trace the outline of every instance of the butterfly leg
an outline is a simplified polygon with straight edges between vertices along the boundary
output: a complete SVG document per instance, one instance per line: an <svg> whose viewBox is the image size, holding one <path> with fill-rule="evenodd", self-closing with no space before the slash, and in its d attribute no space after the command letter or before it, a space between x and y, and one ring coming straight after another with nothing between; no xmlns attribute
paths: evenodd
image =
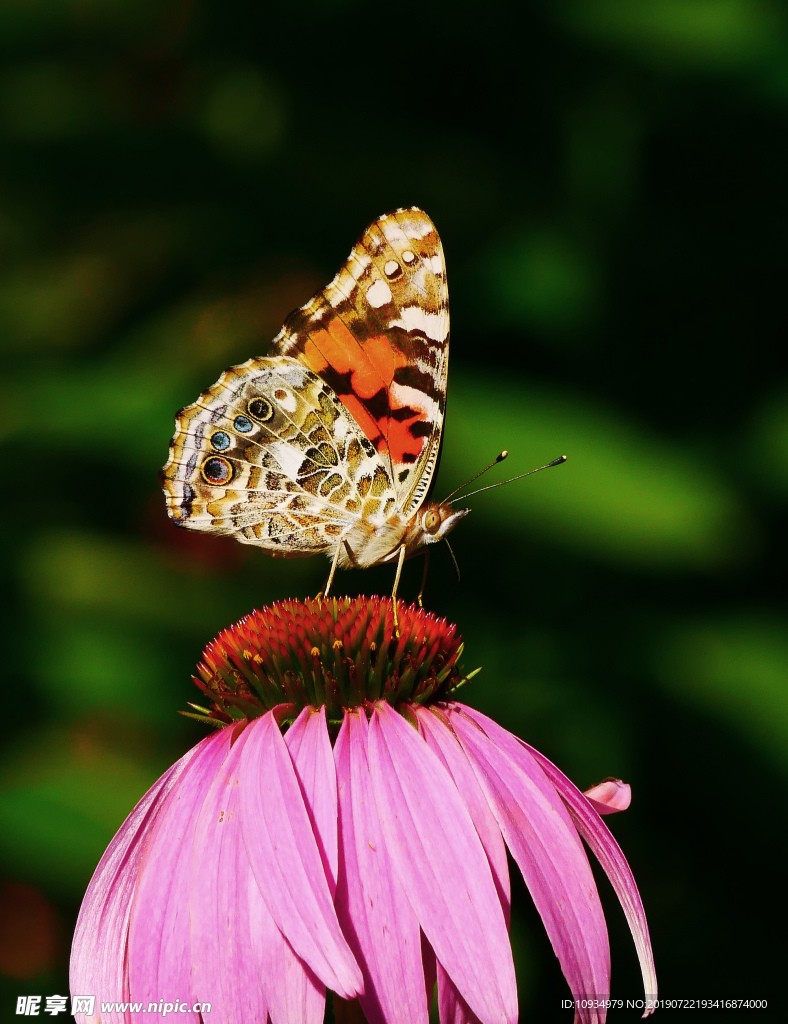
<svg viewBox="0 0 788 1024"><path fill-rule="evenodd" d="M322 593L323 598L328 598L337 567L341 545L337 543L337 547L332 562L331 568L326 585Z"/></svg>
<svg viewBox="0 0 788 1024"><path fill-rule="evenodd" d="M430 552L429 548L426 548L425 553L425 557L423 573L420 588L417 599L420 608L423 608L423 601L422 603L423 594L426 584L430 558Z"/></svg>
<svg viewBox="0 0 788 1024"><path fill-rule="evenodd" d="M394 624L394 632L396 637L399 638L399 633L397 611L397 593L406 552L406 548L403 544L400 549L399 556L394 584L392 592L392 601Z"/></svg>
<svg viewBox="0 0 788 1024"><path fill-rule="evenodd" d="M343 540L343 544L351 564L355 568L360 568L354 554L347 540Z"/></svg>

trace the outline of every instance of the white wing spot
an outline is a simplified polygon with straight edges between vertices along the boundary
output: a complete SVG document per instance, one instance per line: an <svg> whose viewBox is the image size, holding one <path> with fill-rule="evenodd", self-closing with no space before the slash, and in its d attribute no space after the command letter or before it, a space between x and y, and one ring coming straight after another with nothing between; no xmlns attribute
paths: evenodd
<svg viewBox="0 0 788 1024"><path fill-rule="evenodd" d="M332 308L336 308L342 304L345 300L345 296L339 289L338 283L339 281L339 274L329 283L325 290L326 295Z"/></svg>
<svg viewBox="0 0 788 1024"><path fill-rule="evenodd" d="M416 330L422 331L429 338L436 341L444 341L446 334L444 313L431 313L418 306L401 307L401 319L390 322L389 327L400 327L407 331Z"/></svg>
<svg viewBox="0 0 788 1024"><path fill-rule="evenodd" d="M359 265L358 270L355 266L351 271L354 278L358 279L372 262L371 257L366 253L353 250L350 255L348 262L354 262Z"/></svg>
<svg viewBox="0 0 788 1024"><path fill-rule="evenodd" d="M402 244L407 239L401 228L397 220L381 225L382 232L387 241L394 247Z"/></svg>
<svg viewBox="0 0 788 1024"><path fill-rule="evenodd" d="M399 269L399 264L394 260L390 260L385 264L384 269L385 274L390 277L396 274Z"/></svg>
<svg viewBox="0 0 788 1024"><path fill-rule="evenodd" d="M402 230L406 237L412 239L421 239L432 233L434 229L431 223L426 220L411 220L410 219L402 221Z"/></svg>
<svg viewBox="0 0 788 1024"><path fill-rule="evenodd" d="M295 412L297 408L297 400L295 395L291 392L287 392L283 389L277 389L274 394L281 408L288 412Z"/></svg>
<svg viewBox="0 0 788 1024"><path fill-rule="evenodd" d="M407 404L422 412L425 421L432 423L437 422L440 416L439 404L432 398L416 388L394 384L392 390L401 408ZM434 369L430 375L435 377Z"/></svg>
<svg viewBox="0 0 788 1024"><path fill-rule="evenodd" d="M299 469L303 461L303 454L288 444L281 442L275 442L268 446L269 450L278 464L282 472L292 480L296 480Z"/></svg>
<svg viewBox="0 0 788 1024"><path fill-rule="evenodd" d="M277 382L271 380L272 375L277 377L295 389L303 389L310 373L308 369L286 357L282 359L275 357L269 360L272 368L270 375L265 375L267 382L266 387L274 387Z"/></svg>
<svg viewBox="0 0 788 1024"><path fill-rule="evenodd" d="M435 275L442 276L444 271L443 261L440 255L435 255L426 259L425 262L432 270Z"/></svg>
<svg viewBox="0 0 788 1024"><path fill-rule="evenodd" d="M407 264L411 264L416 258L415 254L411 250L407 250L403 252L402 257L403 261Z"/></svg>
<svg viewBox="0 0 788 1024"><path fill-rule="evenodd" d="M374 308L378 308L392 301L392 292L384 280L378 280L367 289L366 296L369 302Z"/></svg>

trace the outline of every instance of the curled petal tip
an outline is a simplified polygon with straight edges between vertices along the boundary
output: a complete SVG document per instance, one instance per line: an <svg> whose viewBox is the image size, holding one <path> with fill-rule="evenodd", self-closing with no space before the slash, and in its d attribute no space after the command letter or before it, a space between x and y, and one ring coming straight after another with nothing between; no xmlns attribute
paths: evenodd
<svg viewBox="0 0 788 1024"><path fill-rule="evenodd" d="M631 802L631 787L621 780L609 778L585 791L584 794L598 813L604 815L626 810Z"/></svg>

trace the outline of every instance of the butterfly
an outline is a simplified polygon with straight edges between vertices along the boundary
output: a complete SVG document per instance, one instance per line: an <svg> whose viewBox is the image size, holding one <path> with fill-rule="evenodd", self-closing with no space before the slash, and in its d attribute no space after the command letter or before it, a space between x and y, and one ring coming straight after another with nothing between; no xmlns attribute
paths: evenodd
<svg viewBox="0 0 788 1024"><path fill-rule="evenodd" d="M333 280L302 307L291 314L272 343L272 353L227 369L213 386L179 412L162 481L170 517L179 526L233 537L283 559L325 553L333 564L324 593L327 597L336 569L397 563L394 599L404 560L421 548L443 540L468 510L429 500L440 453L446 401L449 334L448 296L443 248L433 222L420 208L412 207L383 215L368 227Z"/></svg>

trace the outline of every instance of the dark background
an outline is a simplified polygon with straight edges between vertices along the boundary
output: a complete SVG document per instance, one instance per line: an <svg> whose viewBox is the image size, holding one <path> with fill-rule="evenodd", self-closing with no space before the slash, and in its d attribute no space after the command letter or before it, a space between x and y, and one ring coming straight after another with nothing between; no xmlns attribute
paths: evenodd
<svg viewBox="0 0 788 1024"><path fill-rule="evenodd" d="M578 0L400 5L339 1L280 3L167 0L7 0L0 8L0 433L3 474L3 742L0 838L0 1018L14 1019L16 994L66 994L68 942L84 888L105 845L143 791L203 733L175 712L196 694L188 679L204 643L254 605L318 592L329 566L322 558L281 564L231 542L182 533L168 523L157 481L177 410L211 384L225 366L265 352L286 313L329 280L369 220L399 205L422 205L442 232L451 286L453 335L446 437L437 498L507 447L511 474L568 453L566 466L479 497L452 539L463 576L458 587L447 551L435 552L425 603L456 622L466 641L465 666L485 668L463 696L548 754L583 788L613 774L633 784L632 809L611 821L638 878L650 921L663 996L773 998L770 1011L705 1012L701 1020L774 1020L785 946L777 889L784 872L788 641L783 620L788 472L788 385L781 375L787 238L788 18L782 5L754 0ZM512 928L524 1020L572 1020L559 1001L569 993L522 884ZM615 897L603 882L613 945L613 996L641 997L635 956ZM391 569L342 574L338 592L388 593ZM414 599L422 567L408 564L402 593Z"/></svg>

